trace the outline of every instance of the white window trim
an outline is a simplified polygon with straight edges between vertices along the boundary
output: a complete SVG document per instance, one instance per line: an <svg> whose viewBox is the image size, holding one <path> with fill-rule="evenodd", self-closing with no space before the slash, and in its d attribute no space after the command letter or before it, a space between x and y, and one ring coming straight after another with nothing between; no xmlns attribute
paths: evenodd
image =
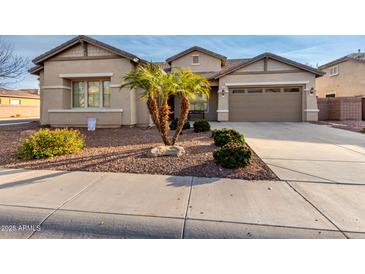
<svg viewBox="0 0 365 274"><path fill-rule="evenodd" d="M339 67L340 66L336 65L329 68L329 75L330 77L337 76L339 73ZM331 69L333 71L336 67L336 73L334 73L332 72L331 74Z"/></svg>
<svg viewBox="0 0 365 274"><path fill-rule="evenodd" d="M85 78L102 77L112 77L114 74L110 72L103 72L101 73L84 73L66 74L59 74L59 77L62 78Z"/></svg>
<svg viewBox="0 0 365 274"><path fill-rule="evenodd" d="M195 55L192 55L192 65L196 66L200 65L200 60L200 56L197 54L193 54ZM193 60L194 62L194 57L198 57L198 61L199 61L198 63L194 63Z"/></svg>
<svg viewBox="0 0 365 274"><path fill-rule="evenodd" d="M85 85L85 92L84 97L85 103L84 107L73 107L73 89L74 81L72 81L71 82L71 108L74 109L88 109L92 110L103 109L109 109L109 107L104 107L104 100L103 96L104 88L103 82L105 81L109 81L110 84L110 80L94 80L96 81L88 80L84 80L82 81L75 81L76 82L83 82ZM88 104L88 82L99 82L99 90L100 106L98 107L89 107ZM109 84L109 88L110 90L110 86Z"/></svg>
<svg viewBox="0 0 365 274"><path fill-rule="evenodd" d="M12 105L21 105L21 100L19 99L9 99L9 104ZM15 104L11 102L15 102L15 101L19 102Z"/></svg>

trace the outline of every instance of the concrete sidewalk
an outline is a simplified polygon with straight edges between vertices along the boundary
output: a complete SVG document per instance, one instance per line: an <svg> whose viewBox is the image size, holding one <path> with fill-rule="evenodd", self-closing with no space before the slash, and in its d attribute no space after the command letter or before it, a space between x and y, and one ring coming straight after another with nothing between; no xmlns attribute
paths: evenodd
<svg viewBox="0 0 365 274"><path fill-rule="evenodd" d="M10 169L0 169L0 238L365 238L365 206L360 191L353 189L357 196L348 196L349 193L333 192L329 184L327 189L317 192L315 184L297 183L289 183L285 181L250 181L223 179L132 174L76 172ZM309 192L316 192L316 199L309 201L306 197Z"/></svg>
<svg viewBox="0 0 365 274"><path fill-rule="evenodd" d="M33 122L38 121L41 119L38 117L29 117L25 118L0 118L0 126L7 126L16 125L27 124Z"/></svg>

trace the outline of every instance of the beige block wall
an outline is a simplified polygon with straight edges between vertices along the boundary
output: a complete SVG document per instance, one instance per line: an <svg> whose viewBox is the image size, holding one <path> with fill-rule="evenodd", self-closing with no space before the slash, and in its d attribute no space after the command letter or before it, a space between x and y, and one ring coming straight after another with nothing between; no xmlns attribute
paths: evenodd
<svg viewBox="0 0 365 274"><path fill-rule="evenodd" d="M18 105L0 105L0 118L20 117L39 117L40 113L40 109L39 106L25 105L26 106Z"/></svg>
<svg viewBox="0 0 365 274"><path fill-rule="evenodd" d="M337 97L360 96L365 96L365 63L354 61L349 60L338 64L339 74L336 76L329 76L329 71L330 67L321 70L327 73L323 76L316 79L316 83L317 95L320 97L325 97L329 93L335 92Z"/></svg>
<svg viewBox="0 0 365 274"><path fill-rule="evenodd" d="M172 70L174 71L174 68L179 67L187 69L189 69L193 72L203 72L220 71L221 69L221 60L212 56L206 54L198 51L195 51L185 55L171 63ZM192 65L193 57L193 55L199 55L199 59L200 65Z"/></svg>

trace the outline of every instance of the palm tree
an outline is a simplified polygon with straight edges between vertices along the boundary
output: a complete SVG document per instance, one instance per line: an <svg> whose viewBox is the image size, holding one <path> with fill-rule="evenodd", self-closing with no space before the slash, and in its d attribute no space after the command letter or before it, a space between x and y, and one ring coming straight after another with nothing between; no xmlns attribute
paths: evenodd
<svg viewBox="0 0 365 274"><path fill-rule="evenodd" d="M182 130L186 120L187 120L190 107L190 99L195 99L196 96L209 96L210 92L210 85L209 81L205 78L199 75L195 74L190 71L188 71L181 69L177 69L176 76L178 89L174 93L181 96L181 106L180 104L181 111L179 119L177 128L171 142L171 146L175 144Z"/></svg>
<svg viewBox="0 0 365 274"><path fill-rule="evenodd" d="M131 89L140 89L144 92L142 96L143 99L147 100L147 106L153 122L156 126L159 132L160 130L160 119L158 103L159 96L160 90L160 82L161 75L166 72L160 70L162 69L153 63L149 63L144 66L138 66L135 70L130 72L125 76L123 78L124 83L121 86L121 88L125 87L129 87Z"/></svg>
<svg viewBox="0 0 365 274"><path fill-rule="evenodd" d="M173 78L168 74L159 66L153 63L149 63L143 66L138 66L135 70L130 72L125 76L123 78L123 83L120 88L127 87L131 89L140 89L144 91L142 98L147 100L147 106L153 121L162 138L165 145L171 145L168 136L169 128L168 121L170 113L170 109L168 105L168 97L173 93L174 85Z"/></svg>
<svg viewBox="0 0 365 274"><path fill-rule="evenodd" d="M194 74L190 71L186 71L178 68L176 72L168 74L159 66L153 63L149 63L143 66L138 66L135 70L128 73L123 79L124 83L120 87L128 87L131 89L140 89L144 91L142 98L147 100L147 104L150 114L155 125L160 134L165 145L174 145L176 142L182 130L184 124L187 119L190 105L190 99L195 99L196 94L209 96L210 88L209 81L204 77ZM181 107L181 114L178 122L178 126L171 142L168 137L169 133L169 116L171 112L170 107L168 104L168 97L173 96L182 96Z"/></svg>

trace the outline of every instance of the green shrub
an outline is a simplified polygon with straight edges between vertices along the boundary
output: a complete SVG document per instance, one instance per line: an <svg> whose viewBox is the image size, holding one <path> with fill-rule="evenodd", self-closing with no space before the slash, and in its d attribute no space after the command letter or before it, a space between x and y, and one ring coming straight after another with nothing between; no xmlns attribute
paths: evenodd
<svg viewBox="0 0 365 274"><path fill-rule="evenodd" d="M210 130L210 125L208 121L204 119L198 119L200 120L196 120L193 125L194 131L195 132L205 132Z"/></svg>
<svg viewBox="0 0 365 274"><path fill-rule="evenodd" d="M212 132L212 136L214 140L214 144L217 146L222 147L227 144L231 142L237 142L243 144L245 143L244 136L238 132L232 129L222 128L224 129L217 130L213 130Z"/></svg>
<svg viewBox="0 0 365 274"><path fill-rule="evenodd" d="M58 129L54 130L44 129L40 129L31 136L24 140L21 146L19 147L17 156L21 159L27 160L32 159L38 159L51 157L55 156L75 153L81 150L85 146L83 137L78 130L66 129Z"/></svg>
<svg viewBox="0 0 365 274"><path fill-rule="evenodd" d="M251 150L245 145L239 142L230 142L218 150L214 152L213 151L213 156L216 162L217 163L226 168L232 169L242 167L248 165L251 159L252 153L251 155Z"/></svg>
<svg viewBox="0 0 365 274"><path fill-rule="evenodd" d="M178 118L174 118L171 122L169 126L170 128L170 130L176 130L178 126ZM188 120L186 120L183 127L183 130L189 129L191 128L190 123Z"/></svg>

